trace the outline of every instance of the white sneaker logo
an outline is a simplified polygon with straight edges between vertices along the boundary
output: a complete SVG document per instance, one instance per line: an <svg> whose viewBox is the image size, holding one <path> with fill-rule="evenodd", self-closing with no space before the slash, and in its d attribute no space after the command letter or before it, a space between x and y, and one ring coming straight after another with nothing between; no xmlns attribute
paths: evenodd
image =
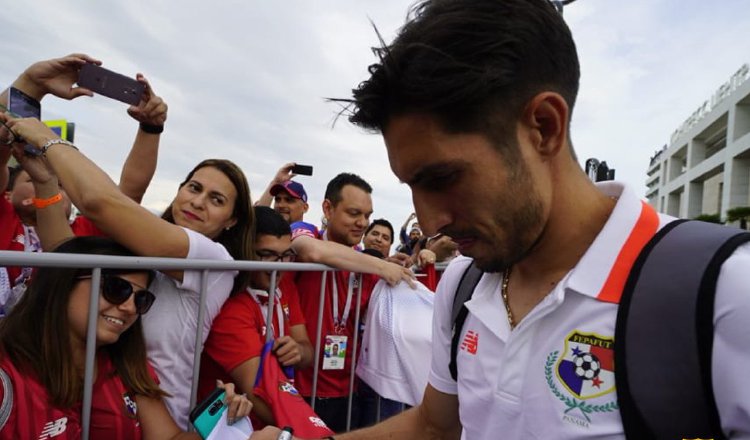
<svg viewBox="0 0 750 440"><path fill-rule="evenodd" d="M46 423L38 439L39 440L43 440L48 438L55 437L61 434L66 431L68 418L67 417L63 417L54 421Z"/></svg>

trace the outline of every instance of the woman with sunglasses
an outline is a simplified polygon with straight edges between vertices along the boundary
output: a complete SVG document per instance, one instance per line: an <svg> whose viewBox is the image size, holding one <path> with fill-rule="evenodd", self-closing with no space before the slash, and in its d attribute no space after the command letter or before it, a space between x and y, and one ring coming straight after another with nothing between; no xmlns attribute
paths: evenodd
<svg viewBox="0 0 750 440"><path fill-rule="evenodd" d="M40 225L49 215L54 218L39 236L45 250L71 235L66 223L53 213L58 209L56 175L60 179L71 200L102 232L138 255L146 256L220 260L253 260L252 232L254 220L248 185L243 172L233 163L227 160L211 159L200 162L180 185L176 196L160 219L123 194L106 174L71 144L61 139L37 119L16 119L0 114L0 118L15 133L39 151L40 157L24 154L23 143L13 143L13 154L34 180L38 203L37 221ZM167 406L180 427L187 428L200 297L202 271L173 270L158 274L149 288L157 295L152 310L143 320L149 359L158 373L162 388L172 396L167 399ZM212 322L231 292L243 289L247 285L248 273L239 274L235 271L209 271L207 275L206 316L201 324L203 342L208 335ZM46 162L54 174L48 172Z"/></svg>
<svg viewBox="0 0 750 440"><path fill-rule="evenodd" d="M92 280L91 270L49 267L39 269L28 291L9 315L0 324L0 439L53 438L58 439L78 439L81 434L81 408L89 301ZM90 439L152 439L201 438L194 434L183 433L170 416L163 401L166 393L160 389L154 372L147 363L141 316L148 312L154 300L154 295L146 289L155 274L150 271L140 270L104 269L102 273L98 313L96 317L96 357L90 431ZM131 256L131 252L106 237L76 237L60 245L54 252L81 254ZM252 406L246 398L234 394L232 385L226 385L231 417L240 417L248 414Z"/></svg>

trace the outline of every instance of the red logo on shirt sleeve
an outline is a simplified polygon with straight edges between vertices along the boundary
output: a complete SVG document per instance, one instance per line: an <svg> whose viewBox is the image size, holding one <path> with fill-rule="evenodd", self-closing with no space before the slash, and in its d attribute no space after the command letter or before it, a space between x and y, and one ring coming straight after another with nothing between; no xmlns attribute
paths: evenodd
<svg viewBox="0 0 750 440"><path fill-rule="evenodd" d="M473 355L477 353L478 346L479 334L475 332L470 330L466 334L460 348L465 351Z"/></svg>

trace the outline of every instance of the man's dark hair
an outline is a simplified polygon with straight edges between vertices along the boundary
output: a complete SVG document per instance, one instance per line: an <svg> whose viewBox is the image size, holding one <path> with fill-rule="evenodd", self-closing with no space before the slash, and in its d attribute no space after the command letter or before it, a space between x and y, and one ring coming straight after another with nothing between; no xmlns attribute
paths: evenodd
<svg viewBox="0 0 750 440"><path fill-rule="evenodd" d="M387 219L379 219L373 220L367 228L364 235L366 236L373 228L374 226L379 225L385 227L390 231L391 243L393 243L394 239L394 230L392 225Z"/></svg>
<svg viewBox="0 0 750 440"><path fill-rule="evenodd" d="M262 235L271 235L277 237L281 237L285 235L291 235L291 231L289 223L278 213L272 208L265 206L254 206L256 226L256 238Z"/></svg>
<svg viewBox="0 0 750 440"><path fill-rule="evenodd" d="M330 201L334 207L336 205L342 200L341 193L342 189L347 185L352 185L363 190L368 194L372 194L372 188L366 181L356 174L348 173L340 173L329 182L327 186L324 198Z"/></svg>
<svg viewBox="0 0 750 440"><path fill-rule="evenodd" d="M500 146L509 143L505 139L514 133L515 122L526 104L533 96L545 90L554 91L563 96L572 112L578 90L580 72L576 48L569 29L553 5L547 0L428 0L413 6L408 20L391 45L373 48L380 61L367 68L371 76L354 90L350 105L349 121L372 131L383 132L392 117L408 114L424 114L435 118L447 133L482 133Z"/></svg>

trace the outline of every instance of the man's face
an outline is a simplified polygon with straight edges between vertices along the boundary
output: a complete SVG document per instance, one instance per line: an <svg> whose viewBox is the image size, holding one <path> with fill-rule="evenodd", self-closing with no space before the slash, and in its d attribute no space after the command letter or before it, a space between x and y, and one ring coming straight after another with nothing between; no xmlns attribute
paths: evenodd
<svg viewBox="0 0 750 440"><path fill-rule="evenodd" d="M295 222L302 221L304 215L308 209L308 204L285 191L279 191L274 197L274 210L277 212L290 224Z"/></svg>
<svg viewBox="0 0 750 440"><path fill-rule="evenodd" d="M392 170L399 179L410 186L414 204L424 233L430 236L440 232L453 238L462 254L473 257L480 268L486 271L500 271L523 258L534 246L542 234L548 214L538 187L540 182L533 179L527 164L533 162L539 178L544 179L543 164L533 156L529 145L518 146L518 134L503 148L521 148L513 166L508 166L509 162L484 135L473 133L451 134L444 131L432 118L421 115L404 115L389 121L384 137ZM545 189L549 188L549 181L541 180Z"/></svg>
<svg viewBox="0 0 750 440"><path fill-rule="evenodd" d="M372 228L364 237L363 242L365 249L375 249L381 252L382 255L386 257L390 255L390 249L393 238L388 228L382 225L376 224Z"/></svg>
<svg viewBox="0 0 750 440"><path fill-rule="evenodd" d="M414 228L410 231L409 236L409 240L413 242L421 238L421 234L419 230Z"/></svg>
<svg viewBox="0 0 750 440"><path fill-rule="evenodd" d="M263 256L267 256L269 262L272 256L288 255L292 253L291 244L291 235L285 235L278 237L273 235L263 234L257 236L255 243L255 251L261 261L264 260ZM250 286L255 289L268 290L270 286L271 278L271 271L252 271L250 278Z"/></svg>
<svg viewBox="0 0 750 440"><path fill-rule="evenodd" d="M323 211L328 222L327 229L327 233L329 240L349 246L356 246L362 239L362 237L369 223L369 218L373 211L371 197L369 193L353 185L345 185L341 191L341 200L334 206L329 200L325 200L323 204Z"/></svg>

